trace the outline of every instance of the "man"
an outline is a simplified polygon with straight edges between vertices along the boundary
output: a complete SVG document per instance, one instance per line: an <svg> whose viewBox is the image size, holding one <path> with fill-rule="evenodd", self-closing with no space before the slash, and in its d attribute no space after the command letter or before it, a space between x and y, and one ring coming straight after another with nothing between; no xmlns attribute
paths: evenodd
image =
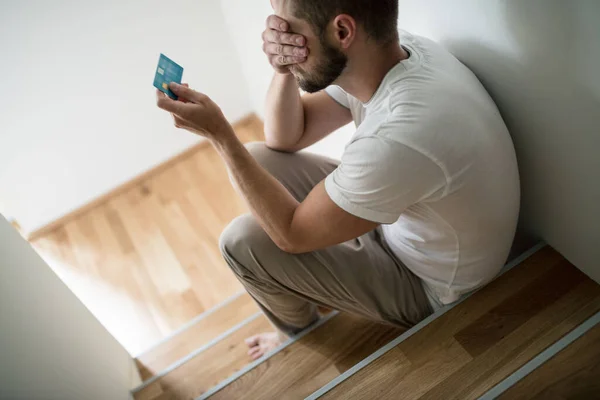
<svg viewBox="0 0 600 400"><path fill-rule="evenodd" d="M325 306L401 327L410 327L440 307L491 281L507 258L516 227L519 205L519 180L513 143L496 106L473 74L442 47L429 40L407 34L397 35L398 0L271 0L276 14L268 18L263 47L276 73L268 94L265 122L266 144L241 145L216 105L204 95L175 84L171 89L188 103L172 101L159 93L158 106L174 114L175 125L207 137L226 163L232 179L253 214L235 219L222 235L221 248L227 263L279 332L260 335L247 340L252 358L258 358L281 343L283 335L294 335L319 319L316 306ZM357 128L340 162L304 152L297 153L353 120ZM300 96L298 87L309 93Z"/></svg>

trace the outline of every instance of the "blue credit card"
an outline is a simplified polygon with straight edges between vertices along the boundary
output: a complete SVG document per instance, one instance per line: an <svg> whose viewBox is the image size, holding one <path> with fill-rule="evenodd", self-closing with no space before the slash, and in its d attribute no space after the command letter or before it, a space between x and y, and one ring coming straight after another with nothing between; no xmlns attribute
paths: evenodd
<svg viewBox="0 0 600 400"><path fill-rule="evenodd" d="M166 94L172 99L177 100L178 98L169 88L170 82L175 82L181 85L183 73L183 68L163 54L161 52L156 72L154 82L155 87Z"/></svg>

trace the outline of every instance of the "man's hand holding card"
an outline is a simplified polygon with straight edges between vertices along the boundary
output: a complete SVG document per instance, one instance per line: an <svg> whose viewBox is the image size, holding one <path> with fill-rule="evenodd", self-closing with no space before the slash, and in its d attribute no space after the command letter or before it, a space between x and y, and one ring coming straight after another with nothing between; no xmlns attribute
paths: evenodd
<svg viewBox="0 0 600 400"><path fill-rule="evenodd" d="M232 128L222 113L221 109L207 96L191 89L187 84L181 84L183 68L161 53L155 76L154 85L157 89L157 103L158 107L171 113L176 127L187 130L210 139L217 139L221 136L234 133Z"/></svg>

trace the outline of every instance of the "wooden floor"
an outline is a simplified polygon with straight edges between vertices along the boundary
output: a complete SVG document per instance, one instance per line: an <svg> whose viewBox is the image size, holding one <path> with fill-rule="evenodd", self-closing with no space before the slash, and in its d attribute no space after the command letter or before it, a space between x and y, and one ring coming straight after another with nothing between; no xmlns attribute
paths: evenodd
<svg viewBox="0 0 600 400"><path fill-rule="evenodd" d="M550 247L545 247L462 303L447 312L321 397L325 399L476 399L600 310L600 286L582 273ZM211 396L211 400L240 398L263 399L293 399L304 398L328 383L401 334L400 330L341 313L250 370ZM242 340L252 332L264 330L269 326L265 318L261 317L137 394L136 399L193 399L249 362ZM537 391L542 394L592 393L596 390L598 367L598 333L594 330L550 361L562 365L555 372L540 370L538 378L533 374L527 379L542 379L547 383ZM548 383L548 373L556 379ZM581 357L582 350L590 353Z"/></svg>
<svg viewBox="0 0 600 400"><path fill-rule="evenodd" d="M321 398L334 399L476 399L584 321L600 309L600 286L577 269L550 247L546 247L527 260L436 320L336 387Z"/></svg>
<svg viewBox="0 0 600 400"><path fill-rule="evenodd" d="M259 318L254 320L170 373L134 394L134 400L167 400L181 399L192 400L201 395L206 391L248 364L251 360L247 353L248 349L244 339L272 329L271 325L265 316L261 314Z"/></svg>
<svg viewBox="0 0 600 400"><path fill-rule="evenodd" d="M139 356L135 360L142 379L144 382L186 356L211 342L240 324L242 324L254 315L259 312L259 306L246 292L233 301L222 307L178 334L154 347L150 350Z"/></svg>
<svg viewBox="0 0 600 400"><path fill-rule="evenodd" d="M404 332L397 328L379 324L346 314L339 314L284 350L275 355L212 396L210 400L246 399L303 399L365 358Z"/></svg>
<svg viewBox="0 0 600 400"><path fill-rule="evenodd" d="M598 325L524 378L501 395L498 399L509 400L532 399L600 399L600 325Z"/></svg>
<svg viewBox="0 0 600 400"><path fill-rule="evenodd" d="M102 323L125 347L131 354L137 355L201 313L243 290L222 259L218 247L218 238L224 227L236 216L247 210L231 186L224 166L212 146L206 145L183 157L134 186L109 198L103 203L65 222L56 229L32 242L34 248ZM236 132L243 141L262 140L262 124L256 118L236 127Z"/></svg>

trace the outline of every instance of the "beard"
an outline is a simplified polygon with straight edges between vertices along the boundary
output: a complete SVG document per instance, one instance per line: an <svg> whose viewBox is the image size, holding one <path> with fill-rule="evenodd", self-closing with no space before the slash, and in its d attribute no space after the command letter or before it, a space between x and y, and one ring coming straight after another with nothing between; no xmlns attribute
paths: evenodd
<svg viewBox="0 0 600 400"><path fill-rule="evenodd" d="M323 49L323 57L321 62L319 62L314 71L309 72L298 67L294 68L295 76L299 86L304 91L308 93L315 93L324 89L331 85L334 81L338 79L347 66L348 60L347 56L339 50L330 45L323 37L320 41Z"/></svg>

